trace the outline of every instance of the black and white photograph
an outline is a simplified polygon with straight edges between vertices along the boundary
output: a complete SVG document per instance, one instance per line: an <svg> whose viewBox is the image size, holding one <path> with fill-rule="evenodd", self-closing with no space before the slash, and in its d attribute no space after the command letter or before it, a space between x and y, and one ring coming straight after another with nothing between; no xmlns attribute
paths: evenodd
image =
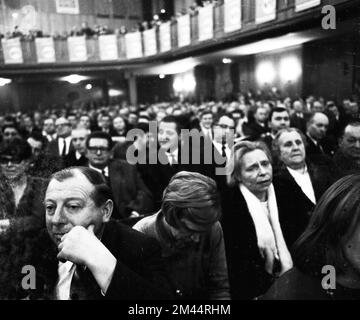
<svg viewBox="0 0 360 320"><path fill-rule="evenodd" d="M6 300L111 300L122 301L119 315L129 317L215 316L219 318L233 316L247 300L255 310L267 301L360 300L360 0L0 0L0 302Z"/></svg>

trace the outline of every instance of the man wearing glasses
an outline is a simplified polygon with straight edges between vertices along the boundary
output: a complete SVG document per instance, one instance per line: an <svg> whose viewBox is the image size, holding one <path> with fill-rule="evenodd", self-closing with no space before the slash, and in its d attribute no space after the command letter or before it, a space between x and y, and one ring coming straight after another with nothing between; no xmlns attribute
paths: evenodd
<svg viewBox="0 0 360 320"><path fill-rule="evenodd" d="M106 132L95 131L89 135L86 141L86 151L85 155L88 160L88 166L96 171L101 172L106 179L113 193L116 211L113 214L113 218L118 219L132 218L151 213L153 209L153 200L150 192L145 185L138 172L136 166L130 165L125 160L113 159L113 142L111 136Z"/></svg>
<svg viewBox="0 0 360 320"><path fill-rule="evenodd" d="M10 141L16 137L20 138L22 136L20 136L18 127L14 124L7 124L3 126L2 132L3 140L6 141Z"/></svg>

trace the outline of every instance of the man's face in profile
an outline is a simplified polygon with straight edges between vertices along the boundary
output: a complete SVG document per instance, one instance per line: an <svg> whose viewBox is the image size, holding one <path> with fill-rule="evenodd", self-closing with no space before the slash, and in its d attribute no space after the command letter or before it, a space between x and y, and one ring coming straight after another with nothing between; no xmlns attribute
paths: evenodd
<svg viewBox="0 0 360 320"><path fill-rule="evenodd" d="M102 228L104 222L109 221L102 209L96 206L92 198L94 187L81 172L76 172L74 176L66 179L61 182L54 179L51 180L45 194L46 226L51 239L58 245L61 241L62 236L67 233L75 226L82 226L86 228L90 225L94 225L94 233L98 236Z"/></svg>

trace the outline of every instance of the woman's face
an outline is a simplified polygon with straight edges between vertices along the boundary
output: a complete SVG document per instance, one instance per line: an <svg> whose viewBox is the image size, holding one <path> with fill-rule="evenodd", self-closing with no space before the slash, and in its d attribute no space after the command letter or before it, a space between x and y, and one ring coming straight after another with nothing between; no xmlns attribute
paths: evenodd
<svg viewBox="0 0 360 320"><path fill-rule="evenodd" d="M254 194L258 197L266 192L272 182L272 166L266 154L261 150L258 149L248 152L242 157L241 162L240 181Z"/></svg>
<svg viewBox="0 0 360 320"><path fill-rule="evenodd" d="M22 160L9 156L2 155L0 159L1 166L1 170L4 175L8 180L13 181L18 179L25 175L28 165L28 161L24 160Z"/></svg>
<svg viewBox="0 0 360 320"><path fill-rule="evenodd" d="M125 128L125 124L124 120L120 117L118 117L113 120L113 126L115 129L116 130L123 130Z"/></svg>

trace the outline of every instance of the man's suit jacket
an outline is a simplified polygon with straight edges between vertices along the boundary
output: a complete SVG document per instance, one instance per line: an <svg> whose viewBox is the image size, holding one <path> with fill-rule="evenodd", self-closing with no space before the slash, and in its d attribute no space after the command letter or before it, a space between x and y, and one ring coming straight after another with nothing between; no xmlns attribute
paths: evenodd
<svg viewBox="0 0 360 320"><path fill-rule="evenodd" d="M270 131L267 125L263 126L262 126L259 124L254 120L253 122L249 123L244 123L243 126L243 132L245 136L247 136L251 137L251 139L255 140L259 139L261 135Z"/></svg>
<svg viewBox="0 0 360 320"><path fill-rule="evenodd" d="M47 153L58 156L61 156L58 143L59 139L59 137L56 138L56 139L48 143L46 151ZM74 151L74 147L73 147L72 143L70 143L69 150L68 154Z"/></svg>
<svg viewBox="0 0 360 320"><path fill-rule="evenodd" d="M172 298L172 290L164 270L160 247L156 241L137 231L116 221L111 220L105 226L101 241L117 260L116 266L112 279L105 296L103 296L89 269L84 270L85 275L91 283L86 286L81 295L71 295L88 299L147 300ZM0 247L15 253L10 257L0 257L1 270L8 276L0 278L4 283L0 285L0 298L19 299L23 298L36 299L56 299L55 291L58 278L58 261L57 257L58 250L49 237L47 230L35 228L31 231L28 226L24 229L12 229L11 236L0 242ZM23 276L21 270L24 265L33 265L36 270L36 290L21 289L19 285ZM28 244L20 247L16 242L19 237ZM74 292L72 283L70 292Z"/></svg>
<svg viewBox="0 0 360 320"><path fill-rule="evenodd" d="M312 202L303 192L301 188L297 183L284 164L282 164L274 176L273 182L276 192L277 198L282 199L279 203L281 209L279 212L279 217L285 239L289 249L305 229L315 206ZM330 168L326 166L320 166L310 162L307 162L308 171L314 191L316 201L318 201L325 191L333 183L334 178L331 174Z"/></svg>
<svg viewBox="0 0 360 320"><path fill-rule="evenodd" d="M325 138L321 140L318 144L315 144L312 139L309 138L308 135L305 135L306 139L306 154L307 158L311 160L314 163L319 164L328 163L328 165L331 161L331 157L334 153L335 147L331 141L329 139Z"/></svg>
<svg viewBox="0 0 360 320"><path fill-rule="evenodd" d="M303 117L298 116L296 113L295 113L290 116L290 127L292 127L296 128L300 130L305 134L306 132L306 120L308 118L304 113Z"/></svg>
<svg viewBox="0 0 360 320"><path fill-rule="evenodd" d="M65 167L80 166L87 166L88 164L88 159L84 156L86 155L81 155L81 156L78 160L76 157L76 152L75 150L71 150L64 158L63 160L64 164Z"/></svg>
<svg viewBox="0 0 360 320"><path fill-rule="evenodd" d="M112 214L115 219L120 219L127 218L133 210L134 211L145 215L153 212L153 198L151 193L143 181L135 165L131 165L123 160L113 160L109 165L109 179L110 187L112 191L117 211Z"/></svg>
<svg viewBox="0 0 360 320"><path fill-rule="evenodd" d="M139 164L138 166L142 176L147 186L151 191L154 197L155 206L155 210L159 209L161 205L162 196L163 192L169 183L172 177L177 173L181 171L185 171L196 172L206 175L210 176L211 170L208 166L204 166L201 159L203 159L203 155L201 153L198 159L200 159L199 163L193 163L192 160L191 147L189 147L190 154L189 155L187 161L181 158L181 147L179 147L178 151L178 159L176 164L170 165L167 161L167 157L165 153L162 149L158 149L158 154L162 159L166 160L164 164L160 163L159 158L157 159L157 163L153 164Z"/></svg>

